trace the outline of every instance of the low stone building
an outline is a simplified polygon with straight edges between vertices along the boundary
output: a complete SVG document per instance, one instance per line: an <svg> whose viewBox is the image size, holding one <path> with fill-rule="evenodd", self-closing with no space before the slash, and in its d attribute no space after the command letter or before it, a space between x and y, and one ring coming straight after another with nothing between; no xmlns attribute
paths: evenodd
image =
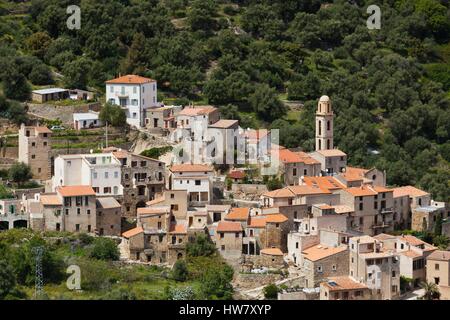
<svg viewBox="0 0 450 320"><path fill-rule="evenodd" d="M305 274L306 287L317 287L321 282L330 277L341 276L346 276L349 272L349 254L348 247L344 245L337 247L330 247L320 244L305 249L302 253L303 259L302 270Z"/></svg>
<svg viewBox="0 0 450 320"><path fill-rule="evenodd" d="M427 275L427 283L434 283L438 286L440 294L441 294L440 299L443 300L450 300L450 251L435 250L432 254L427 257L426 265Z"/></svg>
<svg viewBox="0 0 450 320"><path fill-rule="evenodd" d="M445 206L435 206L431 205L429 206L421 207L417 207L412 210L412 222L411 226L413 231L428 231L433 232L436 224L439 218L444 219L446 218L446 213Z"/></svg>
<svg viewBox="0 0 450 320"><path fill-rule="evenodd" d="M80 232L93 233L96 227L96 196L95 192L91 186L65 186L56 188L56 193L48 194L42 194L40 198L41 208L43 214L44 226L45 230L57 231Z"/></svg>
<svg viewBox="0 0 450 320"><path fill-rule="evenodd" d="M339 277L331 277L326 281L320 283L320 300L367 300L371 299L371 293L368 287L364 284L358 282L354 279L348 276L341 276Z"/></svg>
<svg viewBox="0 0 450 320"><path fill-rule="evenodd" d="M227 259L240 259L242 252L242 248L243 230L240 222L220 221L215 231L214 243L215 242L217 248L222 256Z"/></svg>
<svg viewBox="0 0 450 320"><path fill-rule="evenodd" d="M97 210L96 233L101 236L105 235L108 236L120 236L121 232L121 206L115 198L111 197L105 197L103 198L97 198L96 202Z"/></svg>

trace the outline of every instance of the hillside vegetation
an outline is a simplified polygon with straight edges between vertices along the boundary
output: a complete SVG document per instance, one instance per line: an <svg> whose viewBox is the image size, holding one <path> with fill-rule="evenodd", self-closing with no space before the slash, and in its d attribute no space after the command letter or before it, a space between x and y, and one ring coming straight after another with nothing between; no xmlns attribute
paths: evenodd
<svg viewBox="0 0 450 320"><path fill-rule="evenodd" d="M281 128L281 144L287 147L301 147L308 152L314 146L314 114L318 98L325 93L332 98L336 118L335 133L337 146L349 154L350 164L387 170L389 185L415 184L429 191L439 200L450 200L450 114L449 110L450 70L450 26L449 3L445 0L378 0L382 13L381 30L368 30L366 7L374 1L266 0L145 0L33 0L29 6L29 14L12 14L0 9L0 78L3 82L3 94L10 100L25 100L31 86L47 85L61 80L63 86L80 88L93 87L104 91L104 81L119 74L134 73L158 79L159 99L167 101L209 103L220 107L223 116L240 120L243 127L260 127ZM81 30L69 30L66 26L66 6L77 3L81 8ZM0 113L11 116L20 107L12 102L4 108L0 98ZM290 110L282 100L297 100L304 106L299 110ZM53 70L65 76L62 80L54 79ZM10 8L12 3L2 0L3 8Z"/></svg>

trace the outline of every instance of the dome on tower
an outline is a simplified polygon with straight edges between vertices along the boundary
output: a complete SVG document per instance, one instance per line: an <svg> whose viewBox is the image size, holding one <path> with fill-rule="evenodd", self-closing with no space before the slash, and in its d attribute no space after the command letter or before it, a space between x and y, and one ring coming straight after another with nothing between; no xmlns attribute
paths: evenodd
<svg viewBox="0 0 450 320"><path fill-rule="evenodd" d="M321 97L319 101L322 102L330 102L330 98L326 95L325 95Z"/></svg>

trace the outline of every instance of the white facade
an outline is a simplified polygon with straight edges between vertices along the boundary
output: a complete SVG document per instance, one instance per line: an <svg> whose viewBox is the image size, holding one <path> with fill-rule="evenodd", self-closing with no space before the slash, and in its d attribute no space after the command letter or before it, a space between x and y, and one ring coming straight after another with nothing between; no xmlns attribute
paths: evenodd
<svg viewBox="0 0 450 320"><path fill-rule="evenodd" d="M74 113L73 116L73 121L74 129L77 130L92 128L101 127L103 124L103 122L99 120L99 113L89 112L87 113Z"/></svg>
<svg viewBox="0 0 450 320"><path fill-rule="evenodd" d="M122 107L126 111L127 123L133 126L140 127L145 127L145 110L149 108L157 106L157 83L155 80L134 76L125 76L120 78L109 81L106 84L106 101Z"/></svg>
<svg viewBox="0 0 450 320"><path fill-rule="evenodd" d="M89 185L93 188L97 196L119 196L123 195L123 187L121 184L121 163L110 153L102 154L67 155L55 158L53 184L53 191L59 186Z"/></svg>
<svg viewBox="0 0 450 320"><path fill-rule="evenodd" d="M189 171L181 172L177 171L172 173L171 180L171 190L186 190L188 194L188 198L191 205L204 205L209 204L212 198L212 184L213 171Z"/></svg>

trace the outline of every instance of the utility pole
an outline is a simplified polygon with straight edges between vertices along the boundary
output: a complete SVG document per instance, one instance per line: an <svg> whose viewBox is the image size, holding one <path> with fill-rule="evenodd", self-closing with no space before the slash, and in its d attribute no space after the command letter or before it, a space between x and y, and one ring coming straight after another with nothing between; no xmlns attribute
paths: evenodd
<svg viewBox="0 0 450 320"><path fill-rule="evenodd" d="M44 250L44 247L40 246L36 247L35 246L32 250L35 255L35 261L36 265L35 269L35 299L39 299L42 295L43 291L43 275L42 262L42 258Z"/></svg>

